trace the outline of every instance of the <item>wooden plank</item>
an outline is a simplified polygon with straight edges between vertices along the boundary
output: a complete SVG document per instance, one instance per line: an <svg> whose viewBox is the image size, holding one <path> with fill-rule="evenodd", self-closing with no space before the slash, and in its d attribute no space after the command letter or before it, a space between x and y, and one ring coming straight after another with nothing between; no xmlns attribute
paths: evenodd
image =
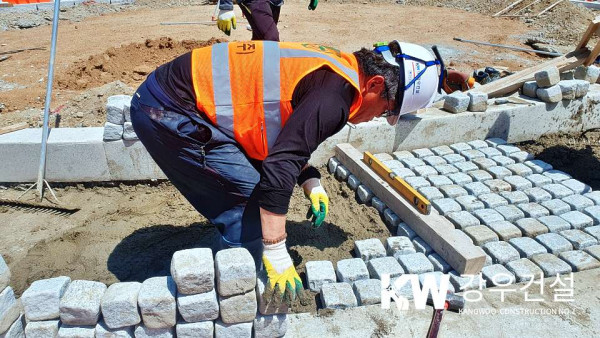
<svg viewBox="0 0 600 338"><path fill-rule="evenodd" d="M522 2L524 1L522 0L518 0L520 1L516 1L502 10L493 15L493 17L496 17L507 12Z"/></svg>
<svg viewBox="0 0 600 338"><path fill-rule="evenodd" d="M9 133L23 129L28 128L28 124L24 122L20 123L15 124L0 128L0 135Z"/></svg>
<svg viewBox="0 0 600 338"><path fill-rule="evenodd" d="M458 272L462 274L478 274L484 265L485 257L483 250L455 233L453 224L434 209L428 216L421 214L386 182L375 173L362 161L364 154L349 144L338 144L336 148L336 158L378 197L422 238L449 264Z"/></svg>
<svg viewBox="0 0 600 338"><path fill-rule="evenodd" d="M559 0L537 14L536 17L538 17L549 11L559 4L563 2L565 0Z"/></svg>
<svg viewBox="0 0 600 338"><path fill-rule="evenodd" d="M534 1L528 5L522 8L518 11L515 13L514 13L515 15L520 13L524 11L526 9L531 7L532 6L533 6L541 1L542 0L536 0Z"/></svg>
<svg viewBox="0 0 600 338"><path fill-rule="evenodd" d="M589 41L595 32L597 32L600 27L600 16L597 16L592 22L585 33L583 34L582 38L579 43L575 50L578 50L583 48L586 47Z"/></svg>

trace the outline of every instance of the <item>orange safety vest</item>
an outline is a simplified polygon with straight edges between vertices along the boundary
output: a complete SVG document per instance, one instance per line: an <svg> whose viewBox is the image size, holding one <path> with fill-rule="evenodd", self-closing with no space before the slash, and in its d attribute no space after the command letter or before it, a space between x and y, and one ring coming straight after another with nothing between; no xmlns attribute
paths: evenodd
<svg viewBox="0 0 600 338"><path fill-rule="evenodd" d="M326 66L347 80L357 91L350 112L350 118L357 112L362 102L359 85L358 64L354 55L341 52L336 49L315 44L263 41L221 43L193 50L192 55L192 76L197 108L205 114L213 125L239 143L249 157L259 160L265 159L283 127L293 112L291 101L294 90L300 80L313 71Z"/></svg>

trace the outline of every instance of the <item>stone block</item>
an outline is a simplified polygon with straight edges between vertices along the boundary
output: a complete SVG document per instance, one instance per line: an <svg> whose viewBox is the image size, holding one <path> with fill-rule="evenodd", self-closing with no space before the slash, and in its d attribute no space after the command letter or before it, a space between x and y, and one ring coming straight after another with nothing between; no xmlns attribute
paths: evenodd
<svg viewBox="0 0 600 338"><path fill-rule="evenodd" d="M219 320L214 322L214 328L215 338L251 338L252 334L253 322L241 323L231 324L227 324Z"/></svg>
<svg viewBox="0 0 600 338"><path fill-rule="evenodd" d="M500 264L504 265L509 262L516 260L520 258L519 252L512 246L508 242L502 241L496 242L490 242L483 245L484 250L492 257L494 264Z"/></svg>
<svg viewBox="0 0 600 338"><path fill-rule="evenodd" d="M498 165L503 167L509 165L517 163L512 158L504 156L505 155L497 155L499 156L494 156L490 158L498 164ZM488 148L491 149L496 149L494 148Z"/></svg>
<svg viewBox="0 0 600 338"><path fill-rule="evenodd" d="M336 169L334 176L338 181L346 181L349 175L350 175L350 171L344 166L340 164L339 164Z"/></svg>
<svg viewBox="0 0 600 338"><path fill-rule="evenodd" d="M456 197L455 201L463 208L463 210L471 212L472 211L485 208L484 204L474 196L470 195L468 195L464 196Z"/></svg>
<svg viewBox="0 0 600 338"><path fill-rule="evenodd" d="M121 140L123 136L124 129L124 125L115 124L108 122L106 122L104 126L103 139L105 141L114 141Z"/></svg>
<svg viewBox="0 0 600 338"><path fill-rule="evenodd" d="M211 249L205 248L190 249L177 251L173 254L170 269L171 274L177 286L178 292L182 294L190 294L205 293L212 290L214 287L215 274L213 254Z"/></svg>
<svg viewBox="0 0 600 338"><path fill-rule="evenodd" d="M255 291L253 290L243 294L228 296L218 296L220 312L220 320L228 324L247 322L254 320L257 310L257 300Z"/></svg>
<svg viewBox="0 0 600 338"><path fill-rule="evenodd" d="M531 202L539 203L551 200L552 196L545 190L539 187L534 187L532 188L528 188L524 190L524 192L528 197Z"/></svg>
<svg viewBox="0 0 600 338"><path fill-rule="evenodd" d="M395 168L391 170L400 178L404 179L408 177L412 177L415 176L414 172L407 168Z"/></svg>
<svg viewBox="0 0 600 338"><path fill-rule="evenodd" d="M60 314L59 303L60 305L60 300L71 281L69 277L62 276L53 278L35 281L31 285L22 295L21 299L26 317L28 321L40 321L60 318Z"/></svg>
<svg viewBox="0 0 600 338"><path fill-rule="evenodd" d="M24 338L25 336L25 332L24 330L26 325L25 316L21 314L10 326L7 331L1 334L0 333L0 337L5 338Z"/></svg>
<svg viewBox="0 0 600 338"><path fill-rule="evenodd" d="M387 208L384 212L383 214L385 222L391 229L395 230L401 221L400 219L391 209Z"/></svg>
<svg viewBox="0 0 600 338"><path fill-rule="evenodd" d="M125 111L129 109L131 101L131 96L125 95L113 95L108 98L106 106L106 117L108 122L120 125L123 125L125 121Z"/></svg>
<svg viewBox="0 0 600 338"><path fill-rule="evenodd" d="M452 185L452 181L447 177L442 175L432 175L428 177L427 176L427 180L435 187L439 189L440 187L448 185Z"/></svg>
<svg viewBox="0 0 600 338"><path fill-rule="evenodd" d="M57 338L95 338L95 326L73 326L65 324L61 324L58 331Z"/></svg>
<svg viewBox="0 0 600 338"><path fill-rule="evenodd" d="M574 272L576 272L588 270L598 268L600 267L600 261L595 258L589 254L583 251L577 250L572 251L568 251L562 252L558 255L562 260L569 264Z"/></svg>
<svg viewBox="0 0 600 338"><path fill-rule="evenodd" d="M469 243L473 244L473 240L464 232L462 230L456 229L451 230L451 231L456 237L460 237L460 238L467 243Z"/></svg>
<svg viewBox="0 0 600 338"><path fill-rule="evenodd" d="M523 163L514 163L516 164L507 165L506 168L510 170L515 175L526 177L532 174L533 174L533 170L528 166Z"/></svg>
<svg viewBox="0 0 600 338"><path fill-rule="evenodd" d="M122 328L114 329L109 328L104 322L105 321L100 321L95 327L95 338L131 338L135 337L134 332L134 327L130 326ZM197 336L200 337L202 336Z"/></svg>
<svg viewBox="0 0 600 338"><path fill-rule="evenodd" d="M450 154L442 156L442 157L448 164L452 164L456 163L465 162L466 160L464 156L457 154L453 154Z"/></svg>
<svg viewBox="0 0 600 338"><path fill-rule="evenodd" d="M333 265L330 261L311 261L306 263L306 277L309 289L315 292L320 292L322 286L327 283L336 283L336 274Z"/></svg>
<svg viewBox="0 0 600 338"><path fill-rule="evenodd" d="M244 293L255 289L256 283L256 269L254 260L250 253L244 248L232 248L217 252L215 259L215 265L218 294L222 296L229 296Z"/></svg>
<svg viewBox="0 0 600 338"><path fill-rule="evenodd" d="M594 202L590 199L587 198L582 195L576 194L572 194L561 199L570 206L572 210L581 211L582 211L587 208L590 207L594 206Z"/></svg>
<svg viewBox="0 0 600 338"><path fill-rule="evenodd" d="M507 156L508 156L513 153L515 153L521 151L521 149L513 145L507 144L503 144L505 145L499 145L495 148L500 151L502 155Z"/></svg>
<svg viewBox="0 0 600 338"><path fill-rule="evenodd" d="M155 277L145 280L142 285L138 295L138 303L142 317L143 322L145 327L151 329L164 329L176 326L176 315L177 311L176 294L176 286L171 276L165 277Z"/></svg>
<svg viewBox="0 0 600 338"><path fill-rule="evenodd" d="M524 236L533 238L541 234L545 234L549 231L548 228L536 219L534 218L523 218L515 221L515 225L520 229Z"/></svg>
<svg viewBox="0 0 600 338"><path fill-rule="evenodd" d="M388 256L404 255L405 254L416 253L415 247L410 238L405 236L393 236L395 237L390 237L386 239L385 245Z"/></svg>
<svg viewBox="0 0 600 338"><path fill-rule="evenodd" d="M572 229L582 229L593 225L594 221L592 218L578 211L571 211L564 213L559 216L570 224Z"/></svg>
<svg viewBox="0 0 600 338"><path fill-rule="evenodd" d="M600 205L600 191L594 191L592 192L591 192L584 194L584 196L592 200L593 200L596 205Z"/></svg>
<svg viewBox="0 0 600 338"><path fill-rule="evenodd" d="M493 179L482 182L489 187L491 191L497 193L501 191L511 191L511 188L512 189L510 184L502 180L496 179Z"/></svg>
<svg viewBox="0 0 600 338"><path fill-rule="evenodd" d="M254 321L254 338L276 338L285 336L288 326L287 319L287 315L283 314L278 315L258 316Z"/></svg>
<svg viewBox="0 0 600 338"><path fill-rule="evenodd" d="M576 98L577 89L578 83L574 80L567 80L563 81L560 81L559 86L561 90L562 94L562 99L565 100L572 100Z"/></svg>
<svg viewBox="0 0 600 338"><path fill-rule="evenodd" d="M130 141L134 141L139 139L133 127L131 122L125 122L123 126L123 139L126 140Z"/></svg>
<svg viewBox="0 0 600 338"><path fill-rule="evenodd" d="M497 163L493 160L489 158L476 158L472 160L472 163L474 163L482 170L488 170L489 168L496 167ZM490 148L493 149L495 148Z"/></svg>
<svg viewBox="0 0 600 338"><path fill-rule="evenodd" d="M450 155L448 154L453 154L454 152L451 148L446 145L442 145L440 146L439 146L431 148L431 152L432 151L434 155L441 156Z"/></svg>
<svg viewBox="0 0 600 338"><path fill-rule="evenodd" d="M483 204L486 208L490 209L494 209L501 206L506 205L508 205L508 202L501 196L495 193L491 193L487 194L482 194L476 197L483 203Z"/></svg>
<svg viewBox="0 0 600 338"><path fill-rule="evenodd" d="M381 215L383 212L387 207L385 204L385 203L375 196L371 199L371 206L377 210Z"/></svg>
<svg viewBox="0 0 600 338"><path fill-rule="evenodd" d="M492 159L499 156L503 156L502 152L496 148L494 147L487 147L489 148L485 148L477 149L481 152L486 156L486 158Z"/></svg>
<svg viewBox="0 0 600 338"><path fill-rule="evenodd" d="M433 253L427 256L427 257L433 265L434 269L434 271L438 271L444 273L444 274L449 272L452 268L440 255L436 253Z"/></svg>
<svg viewBox="0 0 600 338"><path fill-rule="evenodd" d="M28 322L25 328L25 336L28 338L40 338L57 337L60 323L59 324L59 320L50 320L46 321L32 321Z"/></svg>
<svg viewBox="0 0 600 338"><path fill-rule="evenodd" d="M481 159L485 158L485 154L478 150L472 149L470 150L466 150L460 153L463 157L464 156L467 160L472 161L476 159L483 158Z"/></svg>
<svg viewBox="0 0 600 338"><path fill-rule="evenodd" d="M515 283L515 277L513 273L506 269L503 265L499 264L495 264L483 267L482 272L483 279L486 281L488 287L496 286L509 285Z"/></svg>
<svg viewBox="0 0 600 338"><path fill-rule="evenodd" d="M191 295L177 294L177 308L183 319L187 322L192 322L209 321L217 319L219 315L219 306L215 289L204 293Z"/></svg>
<svg viewBox="0 0 600 338"><path fill-rule="evenodd" d="M100 282L80 280L75 280L70 283L60 300L59 307L61 323L78 326L92 326L97 324L100 314L100 305L104 294L107 289L106 285Z"/></svg>
<svg viewBox="0 0 600 338"><path fill-rule="evenodd" d="M536 73L534 77L537 84L539 88L545 88L554 86L559 83L560 79L560 74L559 70L555 67L550 67L548 68Z"/></svg>
<svg viewBox="0 0 600 338"><path fill-rule="evenodd" d="M498 235L489 228L483 225L474 226L463 229L463 230L472 240L475 245L481 246L489 242L498 241L499 239Z"/></svg>
<svg viewBox="0 0 600 338"><path fill-rule="evenodd" d="M583 230L585 232L590 235L597 239L599 242L600 240L600 226L592 226L594 227L589 227Z"/></svg>
<svg viewBox="0 0 600 338"><path fill-rule="evenodd" d="M524 192L520 191L513 191L509 192L499 192L498 194L505 199L508 203L509 204L518 204L525 203L529 202L529 198Z"/></svg>
<svg viewBox="0 0 600 338"><path fill-rule="evenodd" d="M484 141L491 147L496 147L499 145L503 145L507 144L506 140L499 138L489 138Z"/></svg>
<svg viewBox="0 0 600 338"><path fill-rule="evenodd" d="M356 176L352 175L349 175L348 178L347 182L347 186L353 191L356 191L358 187L361 183Z"/></svg>
<svg viewBox="0 0 600 338"><path fill-rule="evenodd" d="M459 91L457 91L445 97L444 104L444 109L452 113L461 113L467 111L471 100L468 96L463 93Z"/></svg>
<svg viewBox="0 0 600 338"><path fill-rule="evenodd" d="M563 201L559 199L552 199L552 200L541 202L541 205L547 209L548 209L551 215L560 215L566 212L571 211L571 207L566 203Z"/></svg>
<svg viewBox="0 0 600 338"><path fill-rule="evenodd" d="M535 264L530 260L526 258L522 258L508 263L506 265L507 270L508 270L515 275L517 283L529 282L529 281L538 279L543 276L543 271Z"/></svg>
<svg viewBox="0 0 600 338"><path fill-rule="evenodd" d="M505 181L510 184L513 190L524 190L532 188L532 182L521 176L513 175L512 176L508 176L504 178L504 182Z"/></svg>
<svg viewBox="0 0 600 338"><path fill-rule="evenodd" d="M414 168L413 172L419 176L426 177L433 175L438 175L438 173L435 169L434 167L426 165L427 166L423 166Z"/></svg>
<svg viewBox="0 0 600 338"><path fill-rule="evenodd" d="M428 254L433 253L433 249L431 247L426 241L421 238L417 236L412 241L413 244L417 253L423 253L426 255L430 255Z"/></svg>
<svg viewBox="0 0 600 338"><path fill-rule="evenodd" d="M214 338L214 323L211 321L205 321L203 322L199 322L191 323L181 322L176 325L176 336L179 338Z"/></svg>
<svg viewBox="0 0 600 338"><path fill-rule="evenodd" d="M459 172L467 173L470 171L478 170L478 168L474 163L470 162L457 162L453 164L454 168L455 166Z"/></svg>
<svg viewBox="0 0 600 338"><path fill-rule="evenodd" d="M534 255L548 252L546 248L534 239L527 237L522 237L518 238L514 238L509 240L509 242L519 253L522 258L529 258Z"/></svg>
<svg viewBox="0 0 600 338"><path fill-rule="evenodd" d="M540 160L530 160L532 161L528 161L524 162L525 165L529 167L532 171L533 172L537 174L542 174L542 173L553 169L552 165Z"/></svg>
<svg viewBox="0 0 600 338"><path fill-rule="evenodd" d="M164 179L166 176L154 161L144 146L140 141L133 141L117 140L119 141L104 142L103 146L107 161L110 180L118 181L137 180L143 180Z"/></svg>
<svg viewBox="0 0 600 338"><path fill-rule="evenodd" d="M357 189L356 191L357 199L360 203L366 204L368 205L372 199L373 195L372 191L367 187L366 186L361 184Z"/></svg>
<svg viewBox="0 0 600 338"><path fill-rule="evenodd" d="M373 279L377 279L381 280L384 274L389 274L391 278L400 276L405 272L398 262L394 257L382 257L369 260L367 265L370 276Z"/></svg>
<svg viewBox="0 0 600 338"><path fill-rule="evenodd" d="M354 307L358 306L358 302L354 293L351 285L347 283L331 283L323 285L320 295L323 306L328 309L342 309L347 308Z"/></svg>
<svg viewBox="0 0 600 338"><path fill-rule="evenodd" d="M434 154L430 149L426 148L418 148L420 149L416 149L412 150L412 153L415 157L420 158L425 158L431 156L435 155Z"/></svg>
<svg viewBox="0 0 600 338"><path fill-rule="evenodd" d="M526 177L526 179L530 181L534 187L543 187L544 185L551 184L552 180L548 177L540 174L533 174Z"/></svg>
<svg viewBox="0 0 600 338"><path fill-rule="evenodd" d="M433 271L435 272L430 272L422 274L421 273L418 277L421 286L422 288L426 280L431 278L432 277L434 278L436 287L438 288L438 291L441 287L443 273L439 271ZM449 280L449 275L448 277L447 292L452 293L456 292L452 284ZM429 293L430 297L431 293Z"/></svg>
<svg viewBox="0 0 600 338"><path fill-rule="evenodd" d="M568 174L559 170L551 169L553 170L548 170L543 173L543 174L552 179L554 183L558 183L571 179L572 177Z"/></svg>
<svg viewBox="0 0 600 338"><path fill-rule="evenodd" d="M503 216L506 221L513 222L517 220L525 217L524 213L517 207L513 205L506 205L502 206L499 206L494 209L495 210Z"/></svg>
<svg viewBox="0 0 600 338"><path fill-rule="evenodd" d="M383 245L380 240L376 238L361 240L355 241L355 246L354 250L356 256L362 259L367 262L371 259L375 258L384 257L386 256L386 251ZM400 230L400 224L399 227Z"/></svg>
<svg viewBox="0 0 600 338"><path fill-rule="evenodd" d="M581 65L576 68L574 74L574 78L580 80L584 80L587 82L592 83L596 83L600 74L600 68L597 67L592 65L588 67Z"/></svg>
<svg viewBox="0 0 600 338"><path fill-rule="evenodd" d="M402 151L393 152L392 155L396 160L401 160L404 158L411 157L415 157L413 153L409 151L404 150Z"/></svg>
<svg viewBox="0 0 600 338"><path fill-rule="evenodd" d="M594 245L596 246L591 246L584 249L584 251L592 256L598 260L600 260L600 245Z"/></svg>
<svg viewBox="0 0 600 338"><path fill-rule="evenodd" d="M396 257L398 261L406 273L411 274L419 274L429 272L433 272L434 270L433 264L429 261L427 257L424 253L419 252L417 253L398 256Z"/></svg>
<svg viewBox="0 0 600 338"><path fill-rule="evenodd" d="M522 210L526 217L534 218L538 218L543 216L547 216L549 215L549 211L538 203L523 203L523 204L516 205Z"/></svg>
<svg viewBox="0 0 600 338"><path fill-rule="evenodd" d="M468 107L468 110L472 112L485 112L487 109L488 104L487 102L488 98L488 94L483 92L468 92L468 96L470 100Z"/></svg>
<svg viewBox="0 0 600 338"><path fill-rule="evenodd" d="M335 157L331 157L328 161L327 166L328 171L330 174L334 174L340 162Z"/></svg>
<svg viewBox="0 0 600 338"><path fill-rule="evenodd" d="M562 218L554 215L549 215L551 216L545 216L538 218L538 221L544 225L548 228L549 232L558 233L564 230L565 230L571 229L571 224Z"/></svg>
<svg viewBox="0 0 600 338"><path fill-rule="evenodd" d="M121 282L110 285L104 294L101 304L101 308L104 321L109 328L114 329L140 324L141 319L138 310L138 294L142 284L138 282Z"/></svg>
<svg viewBox="0 0 600 338"><path fill-rule="evenodd" d="M493 178L487 171L481 170L475 170L467 172L468 175L472 177L473 181L480 182L484 182L488 180L492 180Z"/></svg>
<svg viewBox="0 0 600 338"><path fill-rule="evenodd" d="M469 194L477 197L483 194L486 194L491 193L491 190L484 184L480 182L473 182L471 183L465 184L463 187Z"/></svg>
<svg viewBox="0 0 600 338"><path fill-rule="evenodd" d="M468 184L473 182L471 177L463 172L458 172L460 173L456 173L448 175L448 178L455 184L460 186L464 188L464 185Z"/></svg>
<svg viewBox="0 0 600 338"><path fill-rule="evenodd" d="M573 229L571 230L565 230L559 233L562 236L570 242L575 250L582 250L587 247L592 246L598 244L598 240L592 236L580 230Z"/></svg>
<svg viewBox="0 0 600 338"><path fill-rule="evenodd" d="M488 143L483 140L473 140L466 143L473 148L478 150L483 148L487 148L489 147Z"/></svg>
<svg viewBox="0 0 600 338"><path fill-rule="evenodd" d="M417 176L413 177L409 177L405 178L405 181L411 186L415 189L417 189L422 187L431 186L431 183L425 178L420 176Z"/></svg>
<svg viewBox="0 0 600 338"><path fill-rule="evenodd" d="M454 199L450 198L441 198L443 199L438 199L431 201L431 204L438 210L441 215L445 215L452 212L462 211L461 207Z"/></svg>
<svg viewBox="0 0 600 338"><path fill-rule="evenodd" d="M0 256L0 290L2 290L9 285L11 274L10 270L8 266L1 255Z"/></svg>
<svg viewBox="0 0 600 338"><path fill-rule="evenodd" d="M374 154L374 157L378 159L381 162L394 160L393 156L387 153L376 153L378 154Z"/></svg>
<svg viewBox="0 0 600 338"><path fill-rule="evenodd" d="M590 186L582 182L575 179L567 179L569 180L562 181L561 184L562 184L577 194L585 194L591 192L592 190Z"/></svg>
<svg viewBox="0 0 600 338"><path fill-rule="evenodd" d="M448 185L440 186L439 188L440 190L446 197L455 199L456 198L462 196L467 196L468 192L463 188L459 185L451 184L452 185Z"/></svg>
<svg viewBox="0 0 600 338"><path fill-rule="evenodd" d="M0 332L5 333L12 325L16 321L20 315L20 307L13 290L10 286L9 286L0 291Z"/></svg>
<svg viewBox="0 0 600 338"><path fill-rule="evenodd" d="M518 227L507 221L497 221L499 222L494 222L487 225L488 227L498 235L499 239L503 241L507 241L510 239L522 236L522 234Z"/></svg>
<svg viewBox="0 0 600 338"><path fill-rule="evenodd" d="M538 86L536 81L528 81L523 84L522 90L522 94L529 97L534 98L536 98L536 92L539 87Z"/></svg>
<svg viewBox="0 0 600 338"><path fill-rule="evenodd" d="M381 303L381 281L377 279L366 279L364 280L360 280L356 282L352 286L359 306L363 306Z"/></svg>
<svg viewBox="0 0 600 338"><path fill-rule="evenodd" d="M450 174L459 172L457 168L452 165L448 164L444 164L435 166L434 167L438 172L441 175L450 175Z"/></svg>
<svg viewBox="0 0 600 338"><path fill-rule="evenodd" d="M455 152L458 153L460 153L467 150L473 149L470 145L464 142L458 142L460 143L455 143L448 146Z"/></svg>
<svg viewBox="0 0 600 338"><path fill-rule="evenodd" d="M398 225L397 237L398 236L402 236L410 238L411 240L417 236L417 235L406 223L402 222Z"/></svg>
<svg viewBox="0 0 600 338"><path fill-rule="evenodd" d="M435 166L447 164L448 163L443 157L437 156L430 156L423 159L423 160L426 164L427 165L435 167Z"/></svg>
<svg viewBox="0 0 600 338"><path fill-rule="evenodd" d="M493 178L500 179L504 179L504 178L512 175L512 172L504 167L500 166L498 166L496 162L492 160L489 160L493 162L493 165L487 168L483 168L486 169L491 174Z"/></svg>
<svg viewBox="0 0 600 338"><path fill-rule="evenodd" d="M530 258L532 262L536 264L544 273L544 277L555 277L556 275L563 274L571 273L572 271L571 266L551 253L535 255Z"/></svg>
<svg viewBox="0 0 600 338"><path fill-rule="evenodd" d="M405 158L401 160L401 162L406 168L413 169L416 167L423 166L427 164L421 159L419 158Z"/></svg>
<svg viewBox="0 0 600 338"><path fill-rule="evenodd" d="M561 81L566 80L572 80L574 79L574 75L575 71L574 69L570 69L572 70L565 71L560 74Z"/></svg>
<svg viewBox="0 0 600 338"><path fill-rule="evenodd" d="M480 221L470 213L466 211L459 211L457 212L449 213L446 217L454 224L457 229L463 230L468 227L480 225Z"/></svg>
<svg viewBox="0 0 600 338"><path fill-rule="evenodd" d="M369 278L369 272L365 263L362 259L358 258L353 258L351 259L347 259L341 260L337 262L337 268L336 273L338 282L343 282L351 284L351 285L357 281L367 279ZM391 237L394 238L399 238L397 237ZM410 239L408 242L410 243Z"/></svg>
<svg viewBox="0 0 600 338"><path fill-rule="evenodd" d="M263 269L257 273L257 277L256 296L258 303L258 309L260 314L264 315L268 315L286 313L290 311L288 307L285 302L272 301L272 290L266 290L270 288L268 284L268 278L265 270ZM267 293L265 296L265 291Z"/></svg>
<svg viewBox="0 0 600 338"><path fill-rule="evenodd" d="M538 235L535 239L546 248L548 252L554 255L558 255L561 252L573 250L573 245L566 239L562 236L556 233L549 233L545 234Z"/></svg>
<svg viewBox="0 0 600 338"><path fill-rule="evenodd" d="M485 288L487 283L482 279L480 274L474 275L461 275L457 272L453 270L449 272L450 281L454 288L456 292L466 291L471 290L480 290Z"/></svg>
<svg viewBox="0 0 600 338"><path fill-rule="evenodd" d="M474 216L478 218L481 222L481 223L485 225L489 225L489 224L505 220L503 216L499 213L496 211L492 209L479 209L481 210L476 210L472 212Z"/></svg>

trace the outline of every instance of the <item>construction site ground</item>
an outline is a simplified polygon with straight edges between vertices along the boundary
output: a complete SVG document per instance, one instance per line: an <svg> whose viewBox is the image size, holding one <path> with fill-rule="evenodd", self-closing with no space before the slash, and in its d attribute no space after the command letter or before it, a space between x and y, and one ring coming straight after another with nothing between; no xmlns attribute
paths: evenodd
<svg viewBox="0 0 600 338"><path fill-rule="evenodd" d="M211 246L217 233L211 225L189 205L173 186L166 182L114 183L102 185L55 185L58 198L66 205L82 209L70 217L37 214L0 208L0 230L3 235L0 250L12 270L12 284L19 295L35 280L61 275L110 283L118 281L142 281L148 277L168 274L171 256L177 250L199 246ZM438 44L449 64L462 71L493 65L517 70L542 61L538 56L495 48L461 44L452 40L456 36L468 39L522 46L526 36L542 36L552 41L560 48L568 50L588 24L593 12L576 8L567 2L543 20L553 20L554 25L536 19L531 22L522 19L490 18L492 14L512 1L447 1L446 7L428 6L438 1L407 1L408 5L399 5L393 2L322 2L316 11L308 11L306 1L286 1L279 26L282 41L308 41L335 46L347 52L369 46L374 42L396 39L423 44ZM55 88L52 109L60 114L59 127L102 126L105 120L104 106L107 97L116 94L130 94L155 67L197 46L225 38L215 26L203 25L163 26L161 22L210 20L214 5L187 6L177 2L138 1L136 5L60 22ZM307 203L299 189L294 193L288 216L288 242L292 256L302 276L306 261L325 259L333 261L352 257L355 240L373 238L385 239L391 235L375 209L356 203L353 192L322 169L324 185L330 195L330 211L326 225L314 230L305 219ZM43 102L49 50L23 51L0 63L0 127L23 121L38 127ZM600 166L599 132L593 131L580 135L553 135L519 145L545 161L600 190L597 173ZM49 46L50 26L43 24L29 29L9 29L0 33L0 51L43 46ZM24 185L0 187L0 198L14 199L22 193ZM245 40L252 36L240 22L228 40ZM564 319L588 326L589 311L587 316ZM556 29L562 25L567 34L557 36ZM579 278L597 278L597 274L582 274ZM578 18L566 23L565 18L574 15ZM314 304L298 310L315 310Z"/></svg>

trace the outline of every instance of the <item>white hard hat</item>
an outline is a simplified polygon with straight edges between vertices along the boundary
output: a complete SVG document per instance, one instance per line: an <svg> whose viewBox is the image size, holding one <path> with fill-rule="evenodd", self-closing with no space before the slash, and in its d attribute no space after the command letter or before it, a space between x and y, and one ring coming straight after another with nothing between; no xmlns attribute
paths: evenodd
<svg viewBox="0 0 600 338"><path fill-rule="evenodd" d="M415 44L394 41L387 45L380 45L375 48L375 51L382 55L387 62L400 67L400 80L398 86L398 92L396 96L396 109L390 114L396 116L413 112L431 105L434 99L436 92L441 88L442 78L444 71L444 64L434 45L435 56L425 48ZM393 44L397 44L394 48L399 47L399 53L392 53L389 47ZM441 65L441 71L438 73L437 65Z"/></svg>

